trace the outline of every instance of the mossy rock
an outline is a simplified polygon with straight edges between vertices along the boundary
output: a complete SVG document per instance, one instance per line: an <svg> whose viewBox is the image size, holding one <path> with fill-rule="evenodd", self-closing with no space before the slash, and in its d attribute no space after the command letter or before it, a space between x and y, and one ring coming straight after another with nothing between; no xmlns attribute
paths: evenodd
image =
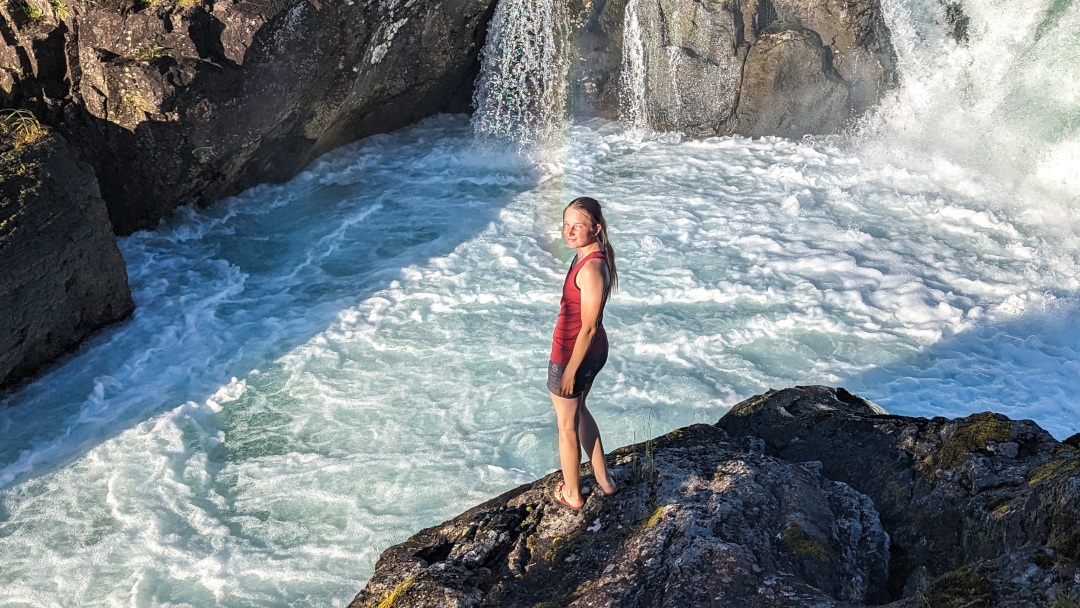
<svg viewBox="0 0 1080 608"><path fill-rule="evenodd" d="M1055 564L1055 559L1046 552L1040 550L1033 554L1028 561L1045 571L1051 571Z"/></svg>
<svg viewBox="0 0 1080 608"><path fill-rule="evenodd" d="M794 555L807 555L826 563L832 562L828 551L824 544L805 531L800 525L790 521L788 525L780 534L780 540L785 550Z"/></svg>
<svg viewBox="0 0 1080 608"><path fill-rule="evenodd" d="M1010 421L1002 416L987 412L972 415L960 423L960 425L943 444L936 455L928 459L926 464L933 469L939 469L946 470L951 469L960 463L963 457L967 454L987 449L991 441L1009 441L1012 437L1012 431Z"/></svg>
<svg viewBox="0 0 1080 608"><path fill-rule="evenodd" d="M973 608L993 606L997 595L995 586L986 576L974 568L966 566L945 574L932 582L917 598L917 605L938 608Z"/></svg>
<svg viewBox="0 0 1080 608"><path fill-rule="evenodd" d="M412 586L414 578L410 577L399 584L378 603L377 608L393 608L406 592Z"/></svg>
<svg viewBox="0 0 1080 608"><path fill-rule="evenodd" d="M1072 560L1080 562L1080 529L1075 524L1065 530L1058 532L1051 536L1047 545L1051 549Z"/></svg>
<svg viewBox="0 0 1080 608"><path fill-rule="evenodd" d="M1033 469L1029 473L1029 484L1036 484L1054 480L1080 473L1080 459L1074 458L1058 458Z"/></svg>

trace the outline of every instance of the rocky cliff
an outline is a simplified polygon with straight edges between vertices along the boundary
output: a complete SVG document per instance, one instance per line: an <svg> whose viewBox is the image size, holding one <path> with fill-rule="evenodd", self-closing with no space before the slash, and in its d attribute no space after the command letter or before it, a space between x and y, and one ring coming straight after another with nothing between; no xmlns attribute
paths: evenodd
<svg viewBox="0 0 1080 608"><path fill-rule="evenodd" d="M74 149L62 138L30 122L13 124L0 121L0 258L5 266L0 278L0 389L7 387L74 347L92 332L129 315L134 307L128 285L125 265L117 246L92 169L79 160Z"/></svg>
<svg viewBox="0 0 1080 608"><path fill-rule="evenodd" d="M131 312L126 275L112 236L154 227L176 207L192 201L206 204L259 183L287 180L321 153L371 134L393 130L440 111L468 111L492 0L8 0L0 3L0 107L27 109L57 132L21 152L29 157L0 171L13 218L4 226L19 233L14 241L0 244L0 260L10 271L0 285L4 316L0 331L0 387L28 375L100 327ZM33 176L11 173L24 166L42 167ZM16 191L23 182L35 184L26 196Z"/></svg>
<svg viewBox="0 0 1080 608"><path fill-rule="evenodd" d="M176 206L191 201L208 203L258 183L286 180L319 154L367 135L392 130L439 111L467 111L492 0L10 0L0 4L0 101L33 109L42 121L55 126L94 165L114 228L120 234L153 227Z"/></svg>
<svg viewBox="0 0 1080 608"><path fill-rule="evenodd" d="M680 131L695 136L738 134L750 136L777 135L788 137L835 133L873 105L897 80L895 55L878 0L601 0L577 4L573 12L576 37L571 46L581 58L572 68L577 111L612 118L620 115L656 129Z"/></svg>
<svg viewBox="0 0 1080 608"><path fill-rule="evenodd" d="M609 458L622 479L622 490L612 497L592 489L581 511L569 510L551 499L557 473L509 492L385 551L353 606L842 606L943 607L1076 605L1080 585L1080 436L1059 443L1031 421L1015 421L989 413L953 420L890 416L877 406L840 388L802 387L760 395L737 405L716 424L682 428L652 441L616 450Z"/></svg>

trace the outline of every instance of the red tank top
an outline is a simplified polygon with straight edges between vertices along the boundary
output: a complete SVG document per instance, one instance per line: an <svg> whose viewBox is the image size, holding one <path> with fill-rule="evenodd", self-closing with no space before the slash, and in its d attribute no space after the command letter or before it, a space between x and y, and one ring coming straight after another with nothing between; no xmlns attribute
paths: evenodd
<svg viewBox="0 0 1080 608"><path fill-rule="evenodd" d="M599 258L607 263L606 252L598 251L589 254L579 262L572 265L564 281L562 297L560 303L560 310L554 332L551 355L551 360L561 365L567 365L571 359L578 334L582 326L581 317L581 291L576 285L576 277L583 264L592 258ZM597 321L597 330L584 360L591 360L607 352L608 342L605 330L602 323L603 311L606 301L606 296L601 304L601 308Z"/></svg>

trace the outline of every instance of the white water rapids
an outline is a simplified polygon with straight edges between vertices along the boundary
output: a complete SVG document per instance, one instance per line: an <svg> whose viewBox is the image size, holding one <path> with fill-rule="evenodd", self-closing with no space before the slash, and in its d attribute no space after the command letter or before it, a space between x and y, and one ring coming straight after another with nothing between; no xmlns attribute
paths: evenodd
<svg viewBox="0 0 1080 608"><path fill-rule="evenodd" d="M380 552L389 545L556 467L554 418L543 383L560 282L570 257L559 237L560 210L573 196L592 194L606 203L622 281L605 314L613 352L589 399L609 449L695 422L715 422L734 402L773 387L812 383L846 386L898 414L955 416L988 410L1037 421L1061 439L1080 430L1080 312L1078 268L1080 121L1080 6L1065 0L968 2L973 37L966 47L947 41L931 24L937 2L887 4L905 81L852 140L813 142L721 138L699 141L628 131L617 123L591 122L573 127L566 148L540 166L475 147L467 117L442 116L332 152L286 185L259 187L202 211L186 209L160 228L121 239L138 308L132 320L99 334L65 361L5 400L0 420L0 606L210 606L345 605L362 586Z"/></svg>

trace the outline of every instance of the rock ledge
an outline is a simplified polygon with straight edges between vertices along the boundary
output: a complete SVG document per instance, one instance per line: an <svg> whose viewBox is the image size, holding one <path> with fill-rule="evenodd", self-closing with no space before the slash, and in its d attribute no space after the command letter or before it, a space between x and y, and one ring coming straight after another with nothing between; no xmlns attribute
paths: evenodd
<svg viewBox="0 0 1080 608"><path fill-rule="evenodd" d="M604 496L589 485L586 505L575 513L550 498L558 473L512 490L384 551L368 584L350 606L857 606L1024 606L1048 604L1080 591L1080 436L1059 443L1035 424L986 413L953 420L893 417L876 405L845 390L814 386L772 391L738 404L715 425L693 425L610 454L623 486L616 496ZM586 464L582 479L592 479Z"/></svg>

